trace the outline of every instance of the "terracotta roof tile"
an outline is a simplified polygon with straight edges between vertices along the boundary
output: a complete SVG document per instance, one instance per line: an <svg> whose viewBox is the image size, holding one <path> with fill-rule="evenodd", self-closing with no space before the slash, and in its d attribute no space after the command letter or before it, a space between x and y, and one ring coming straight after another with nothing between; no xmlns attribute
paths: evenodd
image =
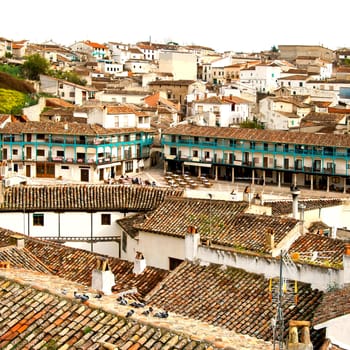
<svg viewBox="0 0 350 350"><path fill-rule="evenodd" d="M350 302L349 304L350 296L350 285L349 285L341 289L338 289L325 293L324 297L321 303L317 309L315 315L314 324L319 324L325 322L334 318L340 317L350 313Z"/></svg>
<svg viewBox="0 0 350 350"><path fill-rule="evenodd" d="M146 300L151 305L192 318L207 322L210 324L265 340L272 339L272 331L270 323L276 312L275 305L269 299L269 280L260 275L245 272L244 270L212 264L205 266L188 262L184 262L167 277L163 280L157 288L147 296ZM284 317L286 325L290 319L312 320L315 310L321 301L323 293L317 290L312 290L309 285L299 283L298 291L299 295L299 303L295 305L293 296L284 301ZM311 330L312 337L318 338L317 332Z"/></svg>
<svg viewBox="0 0 350 350"><path fill-rule="evenodd" d="M151 82L147 85L152 86L158 86L156 85L163 86L161 85L168 86L188 86L196 82L193 80L158 80L156 81Z"/></svg>
<svg viewBox="0 0 350 350"><path fill-rule="evenodd" d="M305 205L305 211L323 208L337 206L342 205L343 201L341 199L333 198L321 199L303 199L298 201L299 204ZM293 204L292 200L265 200L264 205L272 208L272 215L277 216L284 215L288 215L293 213Z"/></svg>
<svg viewBox="0 0 350 350"><path fill-rule="evenodd" d="M0 206L0 211L35 210L49 211L52 210L62 210L66 211L73 210L114 210L143 211L152 210L156 207L168 196L183 196L183 190L172 189L168 187L136 186L112 185L104 185L88 184L84 185L78 184L56 185L38 185L14 186L6 188L4 194L4 201Z"/></svg>
<svg viewBox="0 0 350 350"><path fill-rule="evenodd" d="M311 263L315 265L319 265L328 267L339 268L343 268L343 257L345 246L344 241L316 234L309 233L301 236L292 244L289 250L289 254L293 257L293 260Z"/></svg>
<svg viewBox="0 0 350 350"><path fill-rule="evenodd" d="M19 249L11 245L12 239L14 232L0 229L0 241L4 247L0 249L0 261L9 261L13 267L30 269L30 270L53 274L82 284L87 286L91 284L92 271L96 266L97 260L101 255L84 250L71 248L60 244L46 241L21 235L25 240L25 248ZM141 298L169 273L168 271L148 266L141 274L133 274L134 263L116 258L108 257L109 265L116 279L116 283L113 289L116 292L128 290L135 287L137 291L137 297Z"/></svg>
<svg viewBox="0 0 350 350"><path fill-rule="evenodd" d="M98 124L76 123L77 122L69 123L63 122L43 121L39 122L33 121L29 121L24 123L18 122L7 123L4 127L0 129L0 134L20 134L24 133L31 134L40 133L44 134L67 135L74 135L97 136L120 134L139 132L154 133L154 130L150 129L132 128L105 128Z"/></svg>
<svg viewBox="0 0 350 350"><path fill-rule="evenodd" d="M193 137L197 136L217 138L219 139L223 138L237 140L250 140L258 142L270 142L290 144L299 144L310 145L327 146L350 147L350 135L342 134L333 135L331 134L326 136L321 134L302 132L293 132L273 130L247 129L230 128L220 127L222 128L190 125L178 125L178 126L165 129L162 133L164 135L180 135L184 137L188 136Z"/></svg>
<svg viewBox="0 0 350 350"><path fill-rule="evenodd" d="M198 100L193 101L193 103L208 104L212 104L227 105L233 102L223 99L218 96L212 96L204 99Z"/></svg>
<svg viewBox="0 0 350 350"><path fill-rule="evenodd" d="M210 240L211 243L234 248L237 247L249 250L263 252L270 251L266 245L264 230L273 229L275 233L275 241L277 245L285 236L289 232L297 226L297 220L290 218L281 218L264 215L256 215L245 213L248 207L248 203L244 202L214 200L186 198L172 198L167 199L155 209L143 223L134 225L134 227L144 231L184 238L189 226L196 226L202 240Z"/></svg>

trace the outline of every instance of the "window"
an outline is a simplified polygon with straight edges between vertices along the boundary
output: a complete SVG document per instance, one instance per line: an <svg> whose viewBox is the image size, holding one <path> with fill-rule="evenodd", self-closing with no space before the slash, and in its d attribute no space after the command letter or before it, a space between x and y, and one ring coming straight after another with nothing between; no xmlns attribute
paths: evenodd
<svg viewBox="0 0 350 350"><path fill-rule="evenodd" d="M14 155L18 155L18 150L17 149L13 149L12 154Z"/></svg>
<svg viewBox="0 0 350 350"><path fill-rule="evenodd" d="M173 270L183 262L184 261L176 258L169 257L169 270L171 271Z"/></svg>
<svg viewBox="0 0 350 350"><path fill-rule="evenodd" d="M37 140L45 140L45 135L43 134L37 134Z"/></svg>
<svg viewBox="0 0 350 350"><path fill-rule="evenodd" d="M171 147L170 150L170 155L175 155L176 157L177 153L177 148L175 147Z"/></svg>
<svg viewBox="0 0 350 350"><path fill-rule="evenodd" d="M57 157L64 157L64 151L60 150L58 150L56 154Z"/></svg>
<svg viewBox="0 0 350 350"><path fill-rule="evenodd" d="M41 149L38 149L37 152L37 156L45 156L45 150Z"/></svg>
<svg viewBox="0 0 350 350"><path fill-rule="evenodd" d="M41 214L35 214L34 212L33 217L33 226L44 226L44 214L40 213Z"/></svg>
<svg viewBox="0 0 350 350"><path fill-rule="evenodd" d="M133 161L128 161L126 162L125 163L125 171L126 173L134 171L133 170Z"/></svg>
<svg viewBox="0 0 350 350"><path fill-rule="evenodd" d="M101 225L111 225L111 214L101 214Z"/></svg>
<svg viewBox="0 0 350 350"><path fill-rule="evenodd" d="M193 150L193 157L198 157L198 150Z"/></svg>

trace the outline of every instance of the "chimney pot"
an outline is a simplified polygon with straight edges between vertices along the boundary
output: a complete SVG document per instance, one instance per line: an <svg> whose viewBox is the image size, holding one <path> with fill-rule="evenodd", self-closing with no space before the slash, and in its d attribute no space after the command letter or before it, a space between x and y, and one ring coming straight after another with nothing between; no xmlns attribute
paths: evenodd
<svg viewBox="0 0 350 350"><path fill-rule="evenodd" d="M197 228L198 227L194 226L190 225L192 226L188 226L187 231L187 233L193 233L191 234L197 233Z"/></svg>

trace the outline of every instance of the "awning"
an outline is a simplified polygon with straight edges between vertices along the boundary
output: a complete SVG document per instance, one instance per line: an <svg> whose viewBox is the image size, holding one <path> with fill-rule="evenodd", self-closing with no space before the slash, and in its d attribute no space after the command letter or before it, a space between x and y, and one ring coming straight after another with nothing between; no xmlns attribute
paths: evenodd
<svg viewBox="0 0 350 350"><path fill-rule="evenodd" d="M184 165L192 166L205 167L207 167L209 168L213 165L211 164L200 163L192 162L184 162Z"/></svg>

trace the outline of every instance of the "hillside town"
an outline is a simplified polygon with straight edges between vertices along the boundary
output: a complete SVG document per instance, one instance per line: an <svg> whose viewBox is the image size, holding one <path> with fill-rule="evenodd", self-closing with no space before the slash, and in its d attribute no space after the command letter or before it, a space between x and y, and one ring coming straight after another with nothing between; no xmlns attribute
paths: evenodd
<svg viewBox="0 0 350 350"><path fill-rule="evenodd" d="M78 41L67 47L52 42L33 43L28 40L15 41L0 37L0 349L111 349L241 349L350 350L350 204L350 48L332 50L320 45L279 45L263 52L218 52L208 47L144 41L135 43Z"/></svg>

